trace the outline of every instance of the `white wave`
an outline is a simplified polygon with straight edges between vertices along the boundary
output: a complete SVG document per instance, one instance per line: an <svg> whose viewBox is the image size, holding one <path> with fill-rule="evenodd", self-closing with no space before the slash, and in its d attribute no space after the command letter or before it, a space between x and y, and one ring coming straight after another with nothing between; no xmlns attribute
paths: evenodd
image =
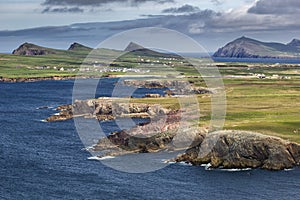
<svg viewBox="0 0 300 200"><path fill-rule="evenodd" d="M88 146L90 147L83 148L80 150L87 151L93 150L94 147L92 146Z"/></svg>
<svg viewBox="0 0 300 200"><path fill-rule="evenodd" d="M177 162L171 161L170 161L167 159L162 159L161 161L162 163L171 164L175 164Z"/></svg>
<svg viewBox="0 0 300 200"><path fill-rule="evenodd" d="M231 169L217 169L221 171L234 172L245 171L249 171L253 169L251 168L246 168L238 169L235 168Z"/></svg>
<svg viewBox="0 0 300 200"><path fill-rule="evenodd" d="M178 164L186 166L192 166L192 164L191 163L183 162L179 162Z"/></svg>
<svg viewBox="0 0 300 200"><path fill-rule="evenodd" d="M293 171L294 169L295 168L292 168L288 169L284 169L284 171Z"/></svg>
<svg viewBox="0 0 300 200"><path fill-rule="evenodd" d="M39 120L40 122L44 122L44 123L48 121L44 120Z"/></svg>
<svg viewBox="0 0 300 200"><path fill-rule="evenodd" d="M211 163L209 163L205 165L205 170L212 170L211 165L212 167Z"/></svg>
<svg viewBox="0 0 300 200"><path fill-rule="evenodd" d="M60 115L60 113L56 113L53 115L58 116Z"/></svg>
<svg viewBox="0 0 300 200"><path fill-rule="evenodd" d="M209 165L207 164L202 164L199 166L203 167L207 167Z"/></svg>
<svg viewBox="0 0 300 200"><path fill-rule="evenodd" d="M51 109L55 108L51 106L39 106L41 107L37 107L36 110L50 109Z"/></svg>
<svg viewBox="0 0 300 200"><path fill-rule="evenodd" d="M116 158L113 156L106 156L102 157L94 156L93 157L89 157L88 160L103 160Z"/></svg>

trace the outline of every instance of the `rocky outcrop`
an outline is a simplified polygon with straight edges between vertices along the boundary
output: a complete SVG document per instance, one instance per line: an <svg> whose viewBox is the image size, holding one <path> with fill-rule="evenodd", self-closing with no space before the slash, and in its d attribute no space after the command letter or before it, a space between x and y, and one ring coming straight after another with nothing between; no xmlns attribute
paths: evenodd
<svg viewBox="0 0 300 200"><path fill-rule="evenodd" d="M168 94L171 95L178 95L199 94L211 94L214 92L206 88L200 87L196 87L187 81L177 80L158 80L160 79L154 80L156 79L150 80L135 80L131 79L129 80L124 80L123 83L124 85L136 87L141 88L141 87L146 88L165 88Z"/></svg>
<svg viewBox="0 0 300 200"><path fill-rule="evenodd" d="M56 54L56 51L52 49L47 48L35 45L36 44L26 43L25 43L21 45L21 46L14 50L12 54L17 55L24 55L28 56L39 55Z"/></svg>
<svg viewBox="0 0 300 200"><path fill-rule="evenodd" d="M192 145L193 141L203 139L205 134L208 133L206 129L193 128L181 123L181 117L179 111L174 111L169 113L162 118L158 116L149 123L139 125L129 130L124 130L117 132L112 133L106 137L99 140L97 144L92 148L92 150L100 153L99 157L108 156L113 156L131 153L142 153L155 152L168 149L174 150L179 149L185 149L191 145ZM178 132L180 129L180 134L184 134L184 139L174 139L174 137L179 135ZM101 152L106 152L102 155Z"/></svg>
<svg viewBox="0 0 300 200"><path fill-rule="evenodd" d="M211 168L224 168L228 169L233 168L261 168L271 170L279 170L291 168L294 166L299 165L300 161L300 145L295 143L288 142L276 137L267 136L255 133L242 131L220 131L218 132L210 133L206 135L205 139L195 146L189 149L183 154L173 160L177 162L187 162L196 165L209 164Z"/></svg>
<svg viewBox="0 0 300 200"><path fill-rule="evenodd" d="M76 101L73 105L67 105L58 107L57 110L60 110L60 113L53 115L46 119L47 122L59 121L71 119L75 117L95 118L99 120L112 120L118 118L151 118L161 114L168 114L171 110L163 108L159 105L153 105L138 103L125 103L122 99L114 98L100 98L96 99Z"/></svg>

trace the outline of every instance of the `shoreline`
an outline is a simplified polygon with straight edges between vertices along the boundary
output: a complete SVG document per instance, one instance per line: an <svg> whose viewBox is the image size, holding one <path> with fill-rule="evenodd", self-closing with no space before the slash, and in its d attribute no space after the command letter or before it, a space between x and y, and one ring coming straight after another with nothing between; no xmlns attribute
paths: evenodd
<svg viewBox="0 0 300 200"><path fill-rule="evenodd" d="M88 79L105 78L115 78L118 76L110 75L108 76L101 76L103 77L97 76L56 76L42 77L38 77L20 78L10 78L0 77L0 82L12 83L27 82L33 82L44 81L51 80L56 81L67 80L84 79Z"/></svg>
<svg viewBox="0 0 300 200"><path fill-rule="evenodd" d="M95 76L81 76L75 75L73 76L58 76L40 77L32 77L24 78L20 77L16 78L12 78L0 77L0 82L12 83L27 82L34 82L51 80L56 81L66 80L85 79L91 79L110 78L120 78L127 77L129 78L140 77L159 78L164 76L158 75L113 75Z"/></svg>

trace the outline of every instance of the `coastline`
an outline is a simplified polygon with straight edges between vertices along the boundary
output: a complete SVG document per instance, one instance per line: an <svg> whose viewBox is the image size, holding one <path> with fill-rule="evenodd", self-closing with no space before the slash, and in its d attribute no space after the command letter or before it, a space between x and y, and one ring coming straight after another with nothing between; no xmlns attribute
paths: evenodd
<svg viewBox="0 0 300 200"><path fill-rule="evenodd" d="M21 82L31 82L44 81L48 80L47 81L51 80L55 81L68 80L83 79L87 79L104 78L113 78L118 77L113 75L103 76L79 76L75 75L77 76L56 76L42 77L38 77L20 78L10 78L0 77L0 82L16 83Z"/></svg>

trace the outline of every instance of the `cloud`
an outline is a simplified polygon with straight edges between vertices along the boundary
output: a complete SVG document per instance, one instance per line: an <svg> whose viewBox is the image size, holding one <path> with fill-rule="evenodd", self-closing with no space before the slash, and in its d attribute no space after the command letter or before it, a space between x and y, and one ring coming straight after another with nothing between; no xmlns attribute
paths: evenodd
<svg viewBox="0 0 300 200"><path fill-rule="evenodd" d="M181 7L175 8L171 8L165 9L161 12L164 13L191 13L195 12L200 11L199 7L192 6L187 4L186 4Z"/></svg>
<svg viewBox="0 0 300 200"><path fill-rule="evenodd" d="M83 13L84 11L85 10L78 7L74 7L68 8L69 7L58 8L54 8L49 7L45 8L42 12L43 13Z"/></svg>
<svg viewBox="0 0 300 200"><path fill-rule="evenodd" d="M224 1L220 0L210 0L213 4L218 6L224 3Z"/></svg>
<svg viewBox="0 0 300 200"><path fill-rule="evenodd" d="M46 1L42 4L48 6L101 6L105 4L116 3L124 3L128 4L132 6L136 6L136 5L148 2L152 2L156 3L161 4L169 2L174 2L174 0L44 0Z"/></svg>
<svg viewBox="0 0 300 200"><path fill-rule="evenodd" d="M298 0L260 0L256 2L254 6L251 7L248 11L248 13L259 14L272 14L276 15L294 14L300 11L300 1Z"/></svg>

